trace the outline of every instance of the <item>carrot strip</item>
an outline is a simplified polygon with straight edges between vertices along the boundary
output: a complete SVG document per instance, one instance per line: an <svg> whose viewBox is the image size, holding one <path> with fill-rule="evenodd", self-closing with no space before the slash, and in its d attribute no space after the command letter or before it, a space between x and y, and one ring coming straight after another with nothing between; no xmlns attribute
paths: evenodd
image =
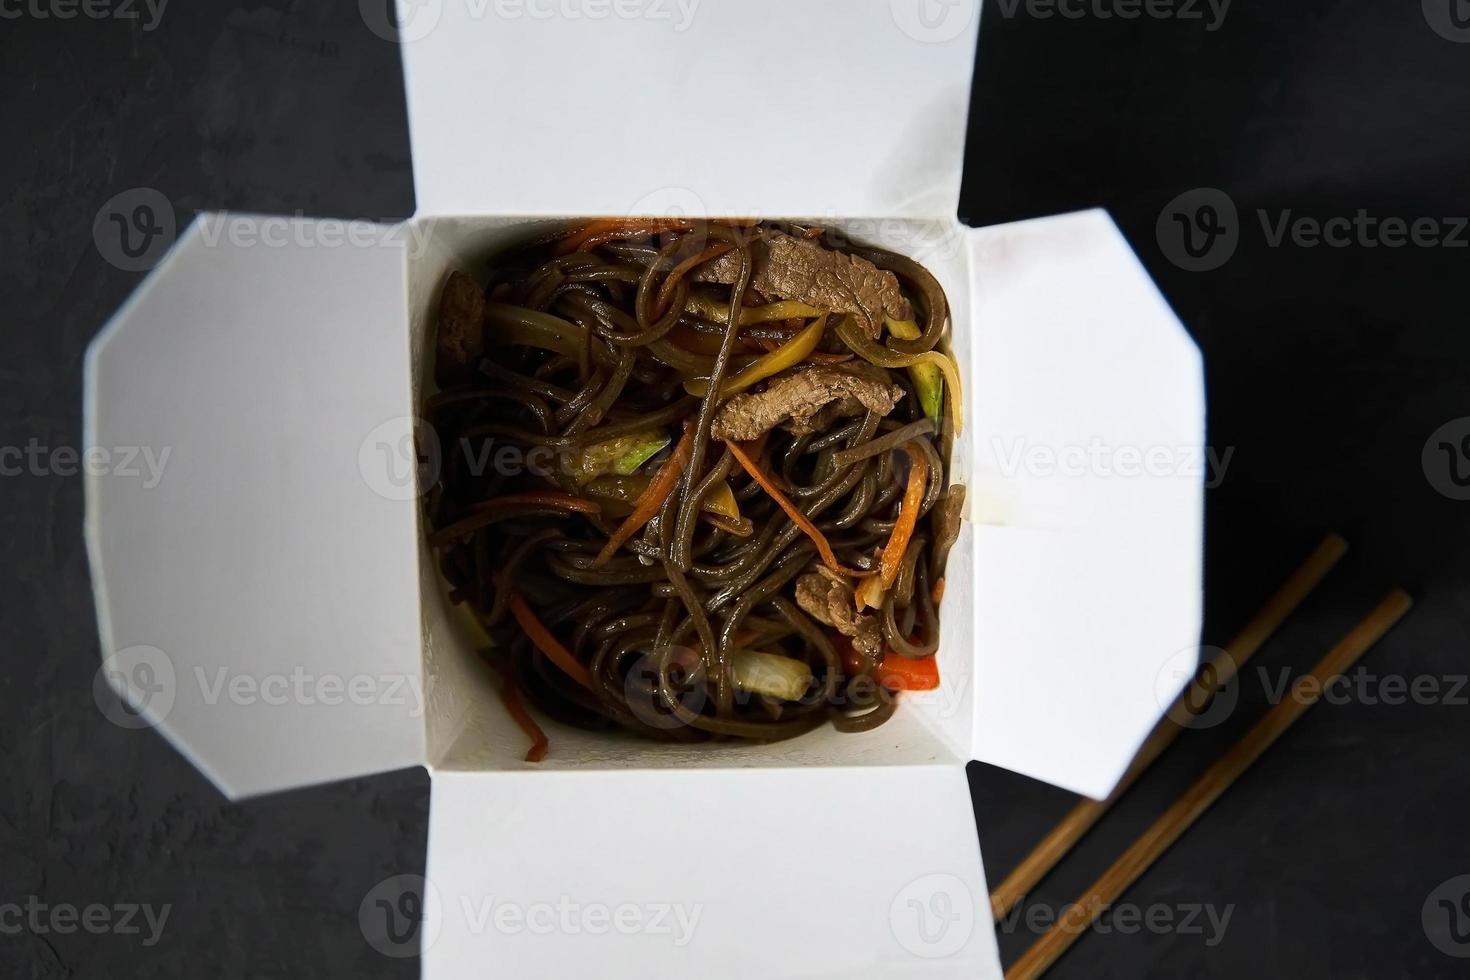
<svg viewBox="0 0 1470 980"><path fill-rule="evenodd" d="M780 490L773 481L751 458L737 442L731 441L726 444L735 458L747 472L776 502L792 521L814 542L825 565L837 574L853 577L860 577L866 573L846 567L838 561L826 537Z"/></svg>
<svg viewBox="0 0 1470 980"><path fill-rule="evenodd" d="M884 655L876 673L880 683L889 689L912 691L932 690L938 687L940 682L936 656L932 655L917 659L905 658L889 651Z"/></svg>
<svg viewBox="0 0 1470 980"><path fill-rule="evenodd" d="M502 699L511 717L521 729L531 740L531 745L525 757L525 761L535 763L542 761L549 750L549 739L528 711L521 696L518 685L508 672L502 672Z"/></svg>
<svg viewBox="0 0 1470 980"><path fill-rule="evenodd" d="M694 433L694 427L686 423L683 435L673 452L651 479L648 485L635 501L633 511L616 530L593 561L594 566L603 565L630 538L656 515L669 495L675 488L692 452Z"/></svg>
<svg viewBox="0 0 1470 980"><path fill-rule="evenodd" d="M590 221L571 233L559 242L553 250L554 255L559 256L586 250L604 242L618 238L669 230L688 230L693 226L690 221L682 219L647 219L609 218Z"/></svg>
<svg viewBox="0 0 1470 980"><path fill-rule="evenodd" d="M661 284L655 299L655 316L663 316L667 310L677 284L686 273L705 262L718 257L733 249L734 245L728 242L718 242L681 262L672 269Z"/></svg>
<svg viewBox="0 0 1470 980"><path fill-rule="evenodd" d="M507 494L482 500L471 505L471 509L478 510L501 505L525 505L557 507L575 512L588 513L600 513L601 507L594 501L564 492L549 491L531 491Z"/></svg>
<svg viewBox="0 0 1470 980"><path fill-rule="evenodd" d="M891 587L896 579L902 559L915 527L919 509L923 500L928 472L928 464L925 455L912 442L904 446L911 464L898 518L880 557L880 572L884 589Z"/></svg>
<svg viewBox="0 0 1470 980"><path fill-rule="evenodd" d="M573 513L601 513L601 508L596 502L558 491L531 491L522 493L507 494L477 502L471 506L471 513L454 523L434 531L429 540L431 545L438 547L463 537L496 521L497 517L496 511L505 506L549 507L563 509Z"/></svg>
<svg viewBox="0 0 1470 980"><path fill-rule="evenodd" d="M509 609L525 633L542 653L567 675L588 690L592 690L592 680L588 671L544 625L519 595L513 595L509 601Z"/></svg>

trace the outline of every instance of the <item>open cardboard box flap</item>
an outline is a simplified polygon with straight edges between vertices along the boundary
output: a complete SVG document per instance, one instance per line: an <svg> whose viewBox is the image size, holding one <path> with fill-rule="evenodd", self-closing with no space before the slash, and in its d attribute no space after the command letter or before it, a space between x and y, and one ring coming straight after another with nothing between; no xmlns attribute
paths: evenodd
<svg viewBox="0 0 1470 980"><path fill-rule="evenodd" d="M279 247L265 245L252 218L199 217L88 350L83 434L87 446L156 447L170 454L157 487L115 474L88 476L86 530L107 676L223 791L234 797L423 763L424 759L417 528L412 473L405 474L400 500L364 479L360 457L408 435L411 398L406 330L404 248L394 239L372 247L309 247L310 219L275 219L289 226ZM345 691L354 678L372 690Z"/></svg>
<svg viewBox="0 0 1470 980"><path fill-rule="evenodd" d="M421 214L598 215L643 214L909 216L954 215L958 197L979 4L939 5L941 42L919 19L928 6L904 0L675 0L643 6L669 16L538 16L531 2L519 16L495 17L491 0L398 0L417 205Z"/></svg>
<svg viewBox="0 0 1470 980"><path fill-rule="evenodd" d="M851 978L856 977L998 978L994 934L984 923L986 896L965 771L954 764L898 767L639 771L610 773L436 773L432 790L427 877L436 892L438 915L427 925L423 975L432 980L473 980L487 975L548 978L586 975L590 963L605 980L641 980L690 972L725 977ZM484 927L497 902L513 905L534 918L532 907L554 905L564 895L576 899L578 916L591 907L650 910L671 905L660 928L624 933L606 924L596 936L583 924L557 931L552 943L530 922L512 930Z"/></svg>

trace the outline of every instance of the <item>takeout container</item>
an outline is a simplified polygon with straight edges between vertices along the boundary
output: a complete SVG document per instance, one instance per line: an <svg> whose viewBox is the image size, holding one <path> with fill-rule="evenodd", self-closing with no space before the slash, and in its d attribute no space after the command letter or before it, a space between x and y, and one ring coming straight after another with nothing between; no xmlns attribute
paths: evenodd
<svg viewBox="0 0 1470 980"><path fill-rule="evenodd" d="M329 237L316 220L201 214L91 346L86 367L86 443L171 449L157 487L111 473L88 476L86 528L107 677L230 798L420 764L433 773L427 871L438 909L421 961L425 978L504 977L1000 977L964 764L980 759L1098 798L1111 789L1184 677L1164 669L1199 640L1202 485L1197 469L1042 466L1088 446L1184 452L1203 444L1202 374L1198 352L1107 215L1100 210L974 230L955 221L978 5L943 8L967 21L940 30L915 2L704 1L684 28L656 17L510 16L494 6L443 0L425 32L422 4L404 2L404 60L418 211L408 222ZM954 478L970 487L969 520L951 556L942 613L941 690L907 699L890 723L860 736L823 730L777 745L670 746L576 732L543 719L553 751L536 766L449 607L426 546L413 473L399 472L429 369L433 309L443 277L564 216L686 214L804 218L918 258L941 279L953 306L953 347L966 381L966 427L955 448ZM685 945L650 929L506 929L474 911L487 899L529 906L566 899L584 906L663 903L701 910ZM220 679L317 678L275 699L237 693ZM320 679L336 677L346 692L326 697Z"/></svg>

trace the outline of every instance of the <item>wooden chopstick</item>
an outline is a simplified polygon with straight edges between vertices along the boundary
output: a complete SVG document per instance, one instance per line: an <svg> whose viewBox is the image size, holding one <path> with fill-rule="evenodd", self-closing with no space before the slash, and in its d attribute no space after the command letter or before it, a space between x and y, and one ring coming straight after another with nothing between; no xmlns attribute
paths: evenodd
<svg viewBox="0 0 1470 980"><path fill-rule="evenodd" d="M1286 698L1275 705L1147 830L1107 870L1005 974L1005 980L1033 980L1051 966L1101 914L1167 850L1320 696L1331 680L1347 670L1407 612L1413 602L1406 592L1396 588L1328 652L1310 673L1297 679Z"/></svg>
<svg viewBox="0 0 1470 980"><path fill-rule="evenodd" d="M1184 730L1183 719L1202 710L1213 694L1232 678L1324 578L1346 551L1348 543L1337 534L1328 534L1218 656L1213 657L1182 692L1142 746L1132 764L1110 796L1103 800L1081 799L991 894L993 918L999 921L1047 875Z"/></svg>

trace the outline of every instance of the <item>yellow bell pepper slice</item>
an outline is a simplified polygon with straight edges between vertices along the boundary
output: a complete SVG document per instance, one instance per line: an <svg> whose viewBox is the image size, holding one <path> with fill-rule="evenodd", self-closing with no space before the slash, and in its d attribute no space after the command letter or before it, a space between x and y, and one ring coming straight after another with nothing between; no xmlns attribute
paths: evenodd
<svg viewBox="0 0 1470 980"><path fill-rule="evenodd" d="M766 378L801 363L815 350L825 329L828 314L823 312L813 322L775 350L759 358L737 374L724 380L718 393L718 400L724 400ZM684 383L685 391L697 397L704 397L709 389L708 379L695 379Z"/></svg>

